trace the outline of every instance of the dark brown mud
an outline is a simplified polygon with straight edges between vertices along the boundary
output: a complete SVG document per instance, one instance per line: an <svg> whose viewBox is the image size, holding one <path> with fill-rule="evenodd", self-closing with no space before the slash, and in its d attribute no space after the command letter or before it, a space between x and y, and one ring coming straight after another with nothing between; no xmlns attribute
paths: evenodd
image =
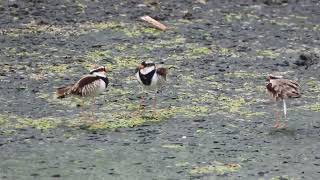
<svg viewBox="0 0 320 180"><path fill-rule="evenodd" d="M320 172L319 136L320 132L320 65L319 61L320 53L320 3L316 0L300 0L222 1L162 1L152 0L138 1L34 0L18 1L0 1L0 92L0 179L194 179L318 179ZM75 98L55 99L55 88L77 80L95 64L106 65L110 70L109 74L110 84L106 93L97 99L94 107L88 101L83 108L76 107L80 100ZM302 84L303 97L289 102L288 118L289 128L284 130L276 130L272 127L274 123L273 106L265 93L265 78L268 73L280 73L289 78L298 80ZM152 95L148 100L147 112L143 115L139 114L139 87L133 77L135 66L143 60L152 60L170 68L168 84L159 94L158 114L151 113ZM170 30L163 32L149 27L138 19L143 15L149 15L169 26ZM96 115L92 120L91 111Z"/></svg>

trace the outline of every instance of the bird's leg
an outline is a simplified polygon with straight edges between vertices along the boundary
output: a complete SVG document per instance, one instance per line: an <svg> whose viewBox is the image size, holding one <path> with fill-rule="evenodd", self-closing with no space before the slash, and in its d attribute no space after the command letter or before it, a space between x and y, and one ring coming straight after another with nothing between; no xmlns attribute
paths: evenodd
<svg viewBox="0 0 320 180"><path fill-rule="evenodd" d="M84 109L85 111L84 106L84 99L81 99L80 102L79 106L80 108L80 115L81 117L85 117L85 114L84 111L85 113Z"/></svg>
<svg viewBox="0 0 320 180"><path fill-rule="evenodd" d="M97 109L97 102L95 98L95 97L92 98L93 103L92 103L93 105L92 114L91 113L92 117L91 117L93 121L96 121L97 119L96 115Z"/></svg>
<svg viewBox="0 0 320 180"><path fill-rule="evenodd" d="M154 98L153 107L154 111L156 111L156 107L157 99L157 92L156 90Z"/></svg>
<svg viewBox="0 0 320 180"><path fill-rule="evenodd" d="M286 119L287 112L287 108L285 99L283 99L283 105L284 115L284 119Z"/></svg>
<svg viewBox="0 0 320 180"><path fill-rule="evenodd" d="M140 109L144 110L145 108L145 104L144 91L141 96L140 105Z"/></svg>
<svg viewBox="0 0 320 180"><path fill-rule="evenodd" d="M279 128L280 126L280 113L277 109L275 110L276 122L274 126L275 128Z"/></svg>
<svg viewBox="0 0 320 180"><path fill-rule="evenodd" d="M287 107L285 99L283 99L283 106L284 120L285 121L284 124L281 125L281 128L286 128L287 126Z"/></svg>
<svg viewBox="0 0 320 180"><path fill-rule="evenodd" d="M280 126L280 113L278 109L277 102L278 101L274 100L274 104L275 112L276 121L274 126L275 128L279 128Z"/></svg>
<svg viewBox="0 0 320 180"><path fill-rule="evenodd" d="M155 91L153 106L153 116L154 118L158 118L157 103L157 98L158 90Z"/></svg>

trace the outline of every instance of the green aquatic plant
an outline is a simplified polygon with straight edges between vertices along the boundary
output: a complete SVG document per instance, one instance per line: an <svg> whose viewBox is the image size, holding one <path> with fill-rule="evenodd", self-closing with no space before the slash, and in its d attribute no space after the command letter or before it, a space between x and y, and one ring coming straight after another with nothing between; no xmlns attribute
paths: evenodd
<svg viewBox="0 0 320 180"><path fill-rule="evenodd" d="M179 144L165 144L161 146L161 147L169 149L179 149L183 148L183 145Z"/></svg>
<svg viewBox="0 0 320 180"><path fill-rule="evenodd" d="M177 167L186 167L190 165L190 163L188 162L179 162L174 165Z"/></svg>
<svg viewBox="0 0 320 180"><path fill-rule="evenodd" d="M256 51L257 56L267 57L273 59L277 58L277 56L278 58L280 54L275 52L276 51L270 50L260 50Z"/></svg>
<svg viewBox="0 0 320 180"><path fill-rule="evenodd" d="M69 65L65 64L60 64L58 65L47 65L39 67L39 70L45 71L45 73L63 74L68 73L66 72L71 72L72 70Z"/></svg>
<svg viewBox="0 0 320 180"><path fill-rule="evenodd" d="M233 99L229 97L225 96L219 96L217 100L221 103L222 107L222 109L226 109L230 112L232 113L235 112L240 112L240 108L247 103L246 102L242 97L238 99Z"/></svg>
<svg viewBox="0 0 320 180"><path fill-rule="evenodd" d="M219 104L220 105L218 110L216 111L218 112L222 112L223 114L227 112L232 114L235 115L239 115L247 119L251 119L252 117L261 116L265 114L265 112L253 112L249 107L256 102L253 100L246 100L242 97L238 98L233 98L223 95L221 95L217 97L217 104Z"/></svg>
<svg viewBox="0 0 320 180"><path fill-rule="evenodd" d="M85 13L85 10L87 7L88 6L78 1L75 2L76 5L79 9L81 13Z"/></svg>
<svg viewBox="0 0 320 180"><path fill-rule="evenodd" d="M33 51L31 52L25 49L21 50L18 49L14 47L7 47L3 49L3 53L8 57L21 57L19 58L34 57L39 56L40 54L39 52Z"/></svg>
<svg viewBox="0 0 320 180"><path fill-rule="evenodd" d="M288 175L285 175L281 176L276 176L271 178L270 180L295 180L293 178L291 179Z"/></svg>
<svg viewBox="0 0 320 180"><path fill-rule="evenodd" d="M130 128L141 125L146 123L157 122L163 121L168 119L174 115L176 110L171 108L169 109L161 109L156 111L158 112L148 112L142 113L139 111L132 112L124 111L112 112L109 114L105 114L103 118L96 117L98 118L93 120L92 120L80 118L72 121L67 125L70 127L77 128L81 128L86 127L84 128L90 131L110 130L114 130L120 128Z"/></svg>
<svg viewBox="0 0 320 180"><path fill-rule="evenodd" d="M184 56L188 58L189 59L194 59L209 55L210 53L211 55L212 51L210 47L201 46L200 44L196 43L188 43L185 45L187 49L183 52Z"/></svg>
<svg viewBox="0 0 320 180"><path fill-rule="evenodd" d="M313 111L318 112L320 112L320 103L314 103L316 104L309 105L308 108Z"/></svg>
<svg viewBox="0 0 320 180"><path fill-rule="evenodd" d="M231 163L229 164L224 164L216 162L215 165L211 165L198 167L193 168L190 172L192 174L208 174L212 173L220 175L222 175L233 172L236 172L240 170L241 166L240 164Z"/></svg>
<svg viewBox="0 0 320 180"><path fill-rule="evenodd" d="M103 59L107 58L111 58L112 56L111 51L109 50L104 50L98 51L100 50L96 50L91 52L90 52L86 55L86 59L90 61L91 62L98 62L102 60Z"/></svg>
<svg viewBox="0 0 320 180"><path fill-rule="evenodd" d="M311 79L307 81L306 85L308 86L308 91L314 93L320 93L320 82L311 78Z"/></svg>
<svg viewBox="0 0 320 180"><path fill-rule="evenodd" d="M237 20L241 20L243 16L244 15L239 14L241 13L237 14L233 13L229 13L224 16L224 17L226 21L230 23Z"/></svg>
<svg viewBox="0 0 320 180"><path fill-rule="evenodd" d="M238 78L246 79L251 78L261 78L262 76L262 75L256 72L251 72L240 70L238 71L237 71L225 73L225 76L229 77Z"/></svg>
<svg viewBox="0 0 320 180"><path fill-rule="evenodd" d="M0 126L3 126L7 124L9 120L7 116L3 115L0 115Z"/></svg>
<svg viewBox="0 0 320 180"><path fill-rule="evenodd" d="M17 123L15 124L15 128L25 128L30 127L41 130L46 130L55 128L60 124L62 123L61 119L59 119L55 117L48 117L37 119L32 119L28 118L18 117L18 119L16 119Z"/></svg>

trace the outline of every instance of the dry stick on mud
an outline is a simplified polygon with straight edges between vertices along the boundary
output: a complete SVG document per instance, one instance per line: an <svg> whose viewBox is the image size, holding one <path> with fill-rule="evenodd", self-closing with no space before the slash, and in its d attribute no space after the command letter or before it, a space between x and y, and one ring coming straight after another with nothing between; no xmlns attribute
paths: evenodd
<svg viewBox="0 0 320 180"><path fill-rule="evenodd" d="M167 30L168 28L168 27L158 21L154 19L149 16L144 16L140 17L140 19L145 21L149 23L154 26L154 27L163 31Z"/></svg>

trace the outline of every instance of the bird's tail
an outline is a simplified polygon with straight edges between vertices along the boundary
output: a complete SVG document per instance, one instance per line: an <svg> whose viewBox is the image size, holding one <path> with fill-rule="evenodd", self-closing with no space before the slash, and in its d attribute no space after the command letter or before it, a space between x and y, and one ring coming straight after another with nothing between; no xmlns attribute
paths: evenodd
<svg viewBox="0 0 320 180"><path fill-rule="evenodd" d="M70 85L62 87L61 87L57 89L56 93L58 98L63 98L67 95L70 94L71 90L71 89L73 86L74 85Z"/></svg>

